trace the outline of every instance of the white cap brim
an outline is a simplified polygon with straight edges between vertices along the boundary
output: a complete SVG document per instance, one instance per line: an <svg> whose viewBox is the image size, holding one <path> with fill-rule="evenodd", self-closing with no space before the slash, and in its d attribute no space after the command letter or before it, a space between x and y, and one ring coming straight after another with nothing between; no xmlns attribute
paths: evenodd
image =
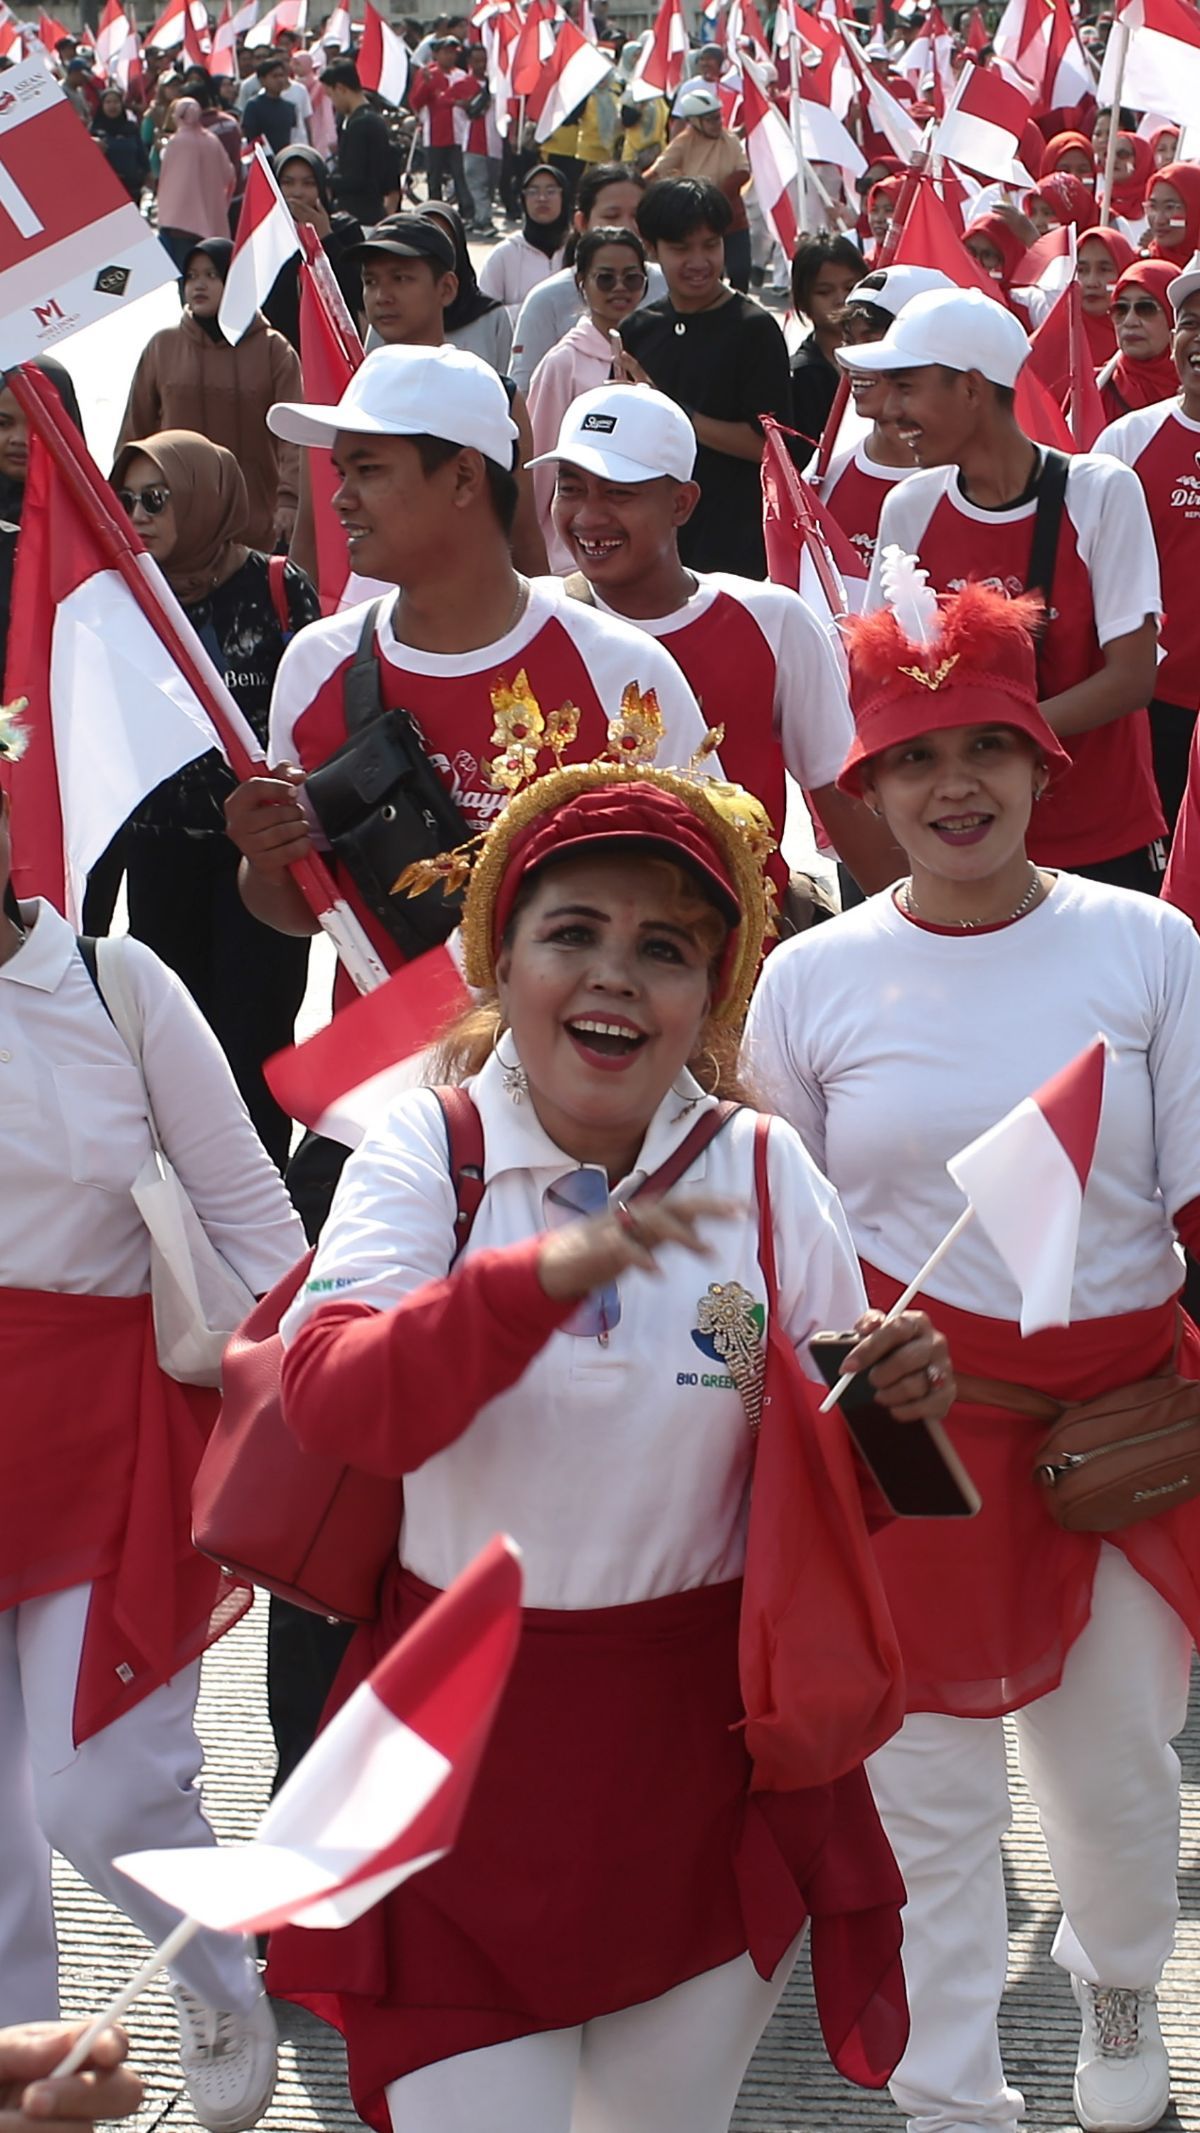
<svg viewBox="0 0 1200 2133"><path fill-rule="evenodd" d="M406 436L420 433L416 428L380 421L330 404L275 403L269 410L266 417L268 429L283 440L297 445L314 446L331 445L338 432L366 434Z"/></svg>
<svg viewBox="0 0 1200 2133"><path fill-rule="evenodd" d="M652 467L614 453L603 453L597 446L573 443L567 448L544 453L524 463L527 468L564 463L576 466L599 477L630 484L636 484L660 478L683 479L691 478L671 475L667 469Z"/></svg>
<svg viewBox="0 0 1200 2133"><path fill-rule="evenodd" d="M1172 280L1167 289L1168 300L1176 311L1192 295L1200 288L1200 269L1188 269Z"/></svg>
<svg viewBox="0 0 1200 2133"><path fill-rule="evenodd" d="M887 347L885 341L838 347L834 351L836 359L844 369L865 372L883 372L931 366L942 359L934 355Z"/></svg>

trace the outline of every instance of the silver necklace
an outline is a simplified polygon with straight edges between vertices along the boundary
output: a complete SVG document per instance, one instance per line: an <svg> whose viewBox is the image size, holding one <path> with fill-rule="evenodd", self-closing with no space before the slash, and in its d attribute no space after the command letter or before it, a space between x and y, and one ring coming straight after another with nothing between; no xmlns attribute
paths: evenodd
<svg viewBox="0 0 1200 2133"><path fill-rule="evenodd" d="M1030 882L1019 903L1007 916L996 920L959 919L951 922L962 930L978 930L983 927L1006 925L1023 917L1032 906L1041 890L1041 878L1038 869L1030 863ZM921 913L913 892L913 885L911 875L904 883L902 893L906 912L912 917L921 918Z"/></svg>

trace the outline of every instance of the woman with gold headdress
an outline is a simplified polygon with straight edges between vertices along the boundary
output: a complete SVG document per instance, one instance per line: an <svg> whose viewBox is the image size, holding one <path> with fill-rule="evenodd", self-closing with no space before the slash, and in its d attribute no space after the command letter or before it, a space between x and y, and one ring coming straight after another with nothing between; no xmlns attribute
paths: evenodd
<svg viewBox="0 0 1200 2133"><path fill-rule="evenodd" d="M804 1770L753 1795L738 1674L739 1616L756 1427L778 1411L763 1384L764 1328L799 1351L817 1328L860 1323L858 1358L899 1420L943 1413L951 1395L944 1349L919 1316L873 1331L837 1202L786 1125L721 1105L766 921L766 816L741 790L651 768L657 707L630 700L610 730L609 760L557 769L518 792L479 846L464 905L465 973L482 1000L445 1038L440 1075L464 1085L482 1122L484 1198L457 1262L445 1125L433 1089L405 1093L348 1163L308 1282L284 1322L284 1414L301 1443L405 1482L404 1522L378 1625L359 1633L336 1693L340 1698L499 1527L521 1544L527 1609L519 1660L454 1853L341 1933L283 1932L272 1941L271 1991L309 2004L345 2031L356 2106L383 2133L725 2133L747 2062L785 1983L807 1914L814 1918L813 1969L830 2052L852 2078L879 2086L903 2041L896 1880L852 1744L840 1783L806 1791ZM849 1466L848 1554L865 1591L874 1577L857 1486ZM805 1630L812 1667L799 1688L821 1726L819 1598ZM513 743L491 772L511 789L534 770L533 748ZM801 1521L787 1532L798 1574L813 1544ZM469 869L469 851L431 869L452 883Z"/></svg>

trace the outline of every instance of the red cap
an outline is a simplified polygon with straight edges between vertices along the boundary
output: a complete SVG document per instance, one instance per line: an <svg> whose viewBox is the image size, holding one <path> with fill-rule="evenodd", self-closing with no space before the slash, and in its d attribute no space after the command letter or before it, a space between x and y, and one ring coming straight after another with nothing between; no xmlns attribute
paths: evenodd
<svg viewBox="0 0 1200 2133"><path fill-rule="evenodd" d="M889 606L850 621L847 632L851 674L850 690L857 731L837 781L841 790L860 796L862 764L889 748L927 732L968 725L1004 724L1027 734L1045 758L1051 777L1069 766L1071 761L1038 708L1036 658L1031 630L1041 614L1041 603L1032 595L1013 600L987 586L971 582L953 595L938 595L940 630L936 646L924 648L907 638Z"/></svg>

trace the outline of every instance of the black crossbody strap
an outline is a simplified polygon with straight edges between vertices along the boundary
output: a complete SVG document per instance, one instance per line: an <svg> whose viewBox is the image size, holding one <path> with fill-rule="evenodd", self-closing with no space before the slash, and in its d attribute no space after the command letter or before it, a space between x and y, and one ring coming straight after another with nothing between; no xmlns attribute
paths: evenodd
<svg viewBox="0 0 1200 2133"><path fill-rule="evenodd" d="M384 708L375 643L378 627L387 606L396 595L388 594L371 603L364 619L354 657L343 678L343 701L347 737L353 737L382 715Z"/></svg>
<svg viewBox="0 0 1200 2133"><path fill-rule="evenodd" d="M1025 591L1040 595L1048 611L1051 604L1060 530L1065 506L1069 461L1067 455L1052 449L1045 449L1038 487L1037 501Z"/></svg>

